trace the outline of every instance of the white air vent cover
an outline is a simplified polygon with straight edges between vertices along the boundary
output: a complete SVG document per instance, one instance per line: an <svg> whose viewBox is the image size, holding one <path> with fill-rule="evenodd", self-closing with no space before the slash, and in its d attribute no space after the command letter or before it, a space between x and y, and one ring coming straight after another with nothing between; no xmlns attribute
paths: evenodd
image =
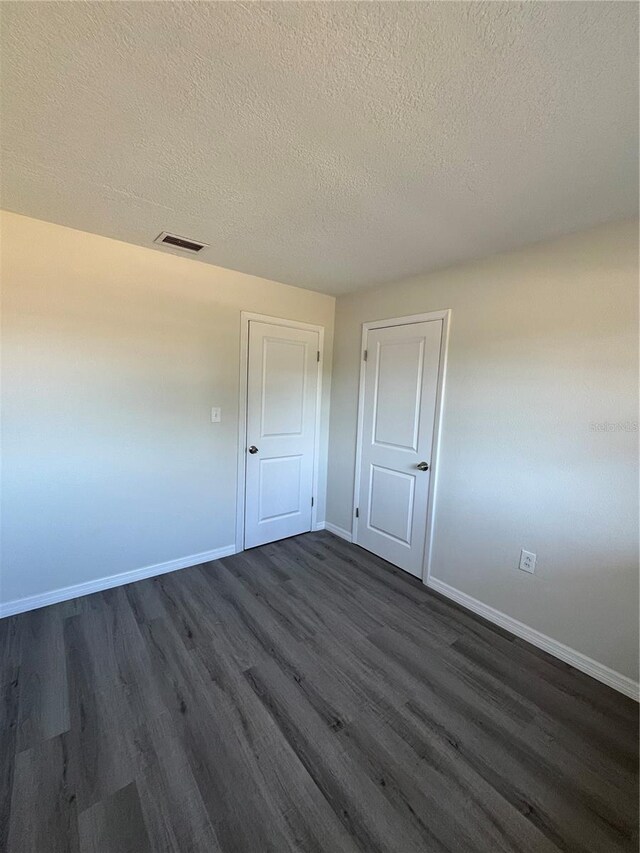
<svg viewBox="0 0 640 853"><path fill-rule="evenodd" d="M161 244L171 248L176 249L195 254L199 253L203 249L209 245L166 232L162 232L154 241L154 243Z"/></svg>

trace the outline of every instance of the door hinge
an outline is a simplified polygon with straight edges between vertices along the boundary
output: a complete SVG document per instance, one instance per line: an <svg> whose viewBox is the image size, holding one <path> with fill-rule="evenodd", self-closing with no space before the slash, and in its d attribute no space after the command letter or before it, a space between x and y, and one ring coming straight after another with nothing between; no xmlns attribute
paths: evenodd
<svg viewBox="0 0 640 853"><path fill-rule="evenodd" d="M319 364L320 360L320 351L317 351L317 361Z"/></svg>
<svg viewBox="0 0 640 853"><path fill-rule="evenodd" d="M314 497L312 497L311 500L311 505L313 508L314 504Z"/></svg>
<svg viewBox="0 0 640 853"><path fill-rule="evenodd" d="M368 358L368 351L369 350L365 349L363 355L363 360L366 362Z"/></svg>
<svg viewBox="0 0 640 853"><path fill-rule="evenodd" d="M359 518L359 508L356 508L355 513L355 517L358 518Z"/></svg>

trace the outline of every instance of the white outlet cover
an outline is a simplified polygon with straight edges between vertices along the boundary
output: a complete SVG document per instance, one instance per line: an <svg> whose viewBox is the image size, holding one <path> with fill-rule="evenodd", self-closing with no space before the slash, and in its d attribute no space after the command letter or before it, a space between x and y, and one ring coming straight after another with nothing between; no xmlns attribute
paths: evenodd
<svg viewBox="0 0 640 853"><path fill-rule="evenodd" d="M526 551L522 549L520 558L519 569L525 572L533 574L535 571L537 557L535 553Z"/></svg>

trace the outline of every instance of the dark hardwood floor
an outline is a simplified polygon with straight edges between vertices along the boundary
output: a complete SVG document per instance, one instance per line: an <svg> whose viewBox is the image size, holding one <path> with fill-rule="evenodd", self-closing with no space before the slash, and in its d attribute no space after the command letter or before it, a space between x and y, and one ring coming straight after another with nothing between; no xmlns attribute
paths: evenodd
<svg viewBox="0 0 640 853"><path fill-rule="evenodd" d="M389 564L324 532L317 532L192 568L0 621L0 650L3 723L0 733L0 849L14 853L143 853L147 851L279 853L298 851L414 853L418 851L527 851L531 853L638 851L638 707L633 702L446 601Z"/></svg>

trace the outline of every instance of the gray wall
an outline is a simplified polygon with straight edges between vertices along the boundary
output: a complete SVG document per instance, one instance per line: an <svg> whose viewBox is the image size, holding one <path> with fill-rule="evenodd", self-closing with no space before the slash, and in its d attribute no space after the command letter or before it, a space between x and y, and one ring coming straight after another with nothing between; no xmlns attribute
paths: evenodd
<svg viewBox="0 0 640 853"><path fill-rule="evenodd" d="M452 586L635 680L638 675L638 432L638 320L638 222L630 222L601 228L463 266L337 299L330 435L327 521L351 529L361 323L368 321L451 307L452 311L432 574ZM521 547L539 555L534 577L516 570ZM630 430L599 431L593 424L631 424Z"/></svg>
<svg viewBox="0 0 640 853"><path fill-rule="evenodd" d="M20 216L2 214L2 539L0 599L6 602L235 544L240 325L240 311L245 310L321 324L326 327L325 394L318 518L323 520L334 298ZM210 407L222 406L222 423L210 424Z"/></svg>

